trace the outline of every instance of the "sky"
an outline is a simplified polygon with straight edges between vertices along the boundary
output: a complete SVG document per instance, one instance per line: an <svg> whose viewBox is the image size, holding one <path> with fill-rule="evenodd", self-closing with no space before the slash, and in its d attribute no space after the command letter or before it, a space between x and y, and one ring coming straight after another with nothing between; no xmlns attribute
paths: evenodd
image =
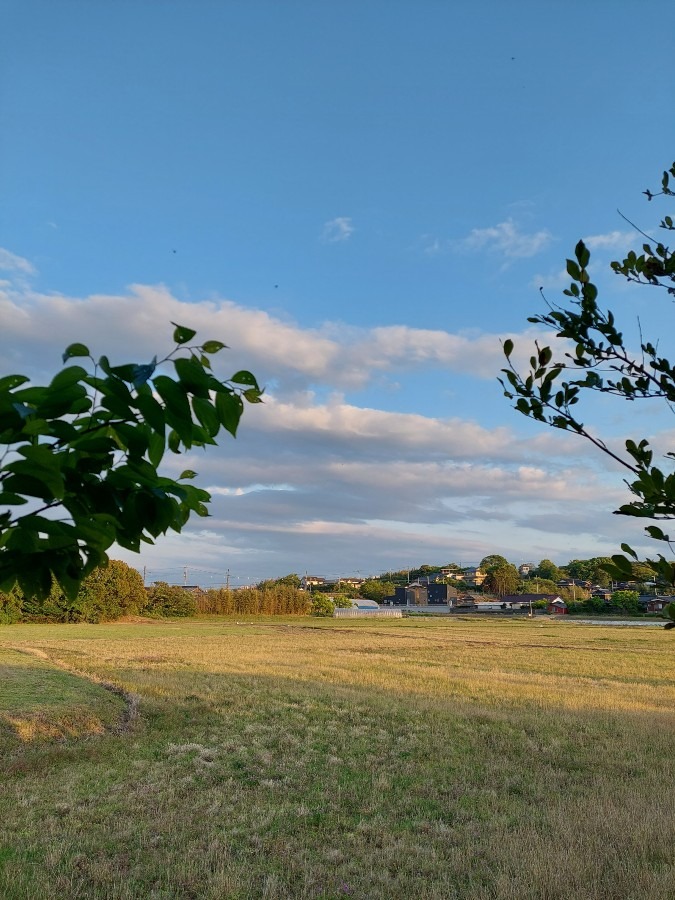
<svg viewBox="0 0 675 900"><path fill-rule="evenodd" d="M591 272L605 302L622 315L630 341L642 330L667 342L667 299L617 280L607 264L643 241L621 214L649 232L669 210L641 195L674 160L674 62L668 29L671 3L577 2L394 0L164 0L4 0L0 51L0 375L18 372L44 383L60 367L63 348L77 340L116 362L147 361L171 348L172 320L228 345L216 364L221 378L249 368L266 388L264 404L247 408L236 440L168 460L168 474L192 467L213 497L210 516L162 538L138 556L115 547L111 554L145 571L148 580L236 586L293 572L332 577L374 574L424 564L475 564L488 553L500 553L516 564L550 558L557 562L616 552L623 540L654 554L638 523L611 513L629 497L619 468L579 439L531 422L513 410L496 380L504 363L500 341L514 339L516 360L526 359L539 332L526 319L544 309L539 287L555 302L566 285L565 262L580 237L592 248ZM601 400L589 402L588 413L609 442L647 435L665 450L672 445L672 421L656 409Z"/></svg>

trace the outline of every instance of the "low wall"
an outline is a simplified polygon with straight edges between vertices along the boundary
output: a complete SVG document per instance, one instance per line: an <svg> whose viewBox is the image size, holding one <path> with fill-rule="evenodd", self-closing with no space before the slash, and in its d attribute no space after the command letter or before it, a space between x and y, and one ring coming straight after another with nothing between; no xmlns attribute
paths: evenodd
<svg viewBox="0 0 675 900"><path fill-rule="evenodd" d="M336 608L334 612L334 617L391 617L402 618L402 611L399 609L366 609L344 608Z"/></svg>

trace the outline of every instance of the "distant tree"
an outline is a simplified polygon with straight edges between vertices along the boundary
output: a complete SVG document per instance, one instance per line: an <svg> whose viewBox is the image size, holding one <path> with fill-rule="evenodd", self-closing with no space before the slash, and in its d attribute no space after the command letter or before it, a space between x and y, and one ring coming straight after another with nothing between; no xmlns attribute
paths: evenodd
<svg viewBox="0 0 675 900"><path fill-rule="evenodd" d="M143 612L147 615L155 615L163 617L189 617L197 614L197 605L194 595L179 586L170 585L165 582L156 582L147 593L147 600Z"/></svg>
<svg viewBox="0 0 675 900"><path fill-rule="evenodd" d="M252 373L241 370L222 383L211 372L210 356L226 346L219 341L190 344L196 333L191 329L176 325L173 335L175 347L163 360L112 367L105 355L96 362L85 345L74 342L63 353L63 363L75 358L89 359L88 367L69 365L56 374L48 386L29 385L27 376L13 374L0 378L0 479L0 507L10 507L0 513L0 590L9 591L17 584L25 595L43 600L50 595L54 578L66 596L74 600L85 577L108 561L107 551L113 543L135 552L169 529L180 532L192 514L208 516L209 493L186 483L197 474L187 469L175 479L158 473L166 450L179 455L184 449L213 445L222 429L235 436L245 402L259 403L262 393ZM173 365L174 377L159 372L162 364ZM26 513L11 511L27 505Z"/></svg>
<svg viewBox="0 0 675 900"><path fill-rule="evenodd" d="M617 590L611 594L611 603L616 607L627 612L634 614L639 611L639 592L630 590Z"/></svg>
<svg viewBox="0 0 675 900"><path fill-rule="evenodd" d="M567 602L580 602L588 600L591 596L591 592L575 584L574 586L556 587L555 593Z"/></svg>
<svg viewBox="0 0 675 900"><path fill-rule="evenodd" d="M364 598L379 603L381 603L386 597L394 595L395 591L395 586L393 582L374 580L368 579L359 587L359 594Z"/></svg>
<svg viewBox="0 0 675 900"><path fill-rule="evenodd" d="M511 564L502 556L497 554L489 554L481 560L479 567L482 571L487 572L489 568L497 566L507 566Z"/></svg>
<svg viewBox="0 0 675 900"><path fill-rule="evenodd" d="M530 577L537 577L551 581L556 582L562 577L562 573L558 566L548 559L544 559L540 561L539 565L530 571Z"/></svg>
<svg viewBox="0 0 675 900"><path fill-rule="evenodd" d="M530 593L559 594L560 590L555 582L547 579L534 577L536 578L521 579L517 589L517 593Z"/></svg>
<svg viewBox="0 0 675 900"><path fill-rule="evenodd" d="M258 589L268 589L277 586L288 586L299 590L301 583L301 579L299 575L294 573L275 579L269 579L262 581L257 585Z"/></svg>
<svg viewBox="0 0 675 900"><path fill-rule="evenodd" d="M311 614L320 617L332 617L336 606L333 601L327 596L323 594L316 594L312 596L311 610Z"/></svg>
<svg viewBox="0 0 675 900"><path fill-rule="evenodd" d="M570 561L564 568L567 574L571 578L585 581L602 586L608 586L611 581L610 576L604 567L612 562L609 557L596 557L584 560L575 559Z"/></svg>
<svg viewBox="0 0 675 900"><path fill-rule="evenodd" d="M301 584L301 580L300 576L296 573L291 573L276 580L276 584L289 586L298 589Z"/></svg>
<svg viewBox="0 0 675 900"><path fill-rule="evenodd" d="M520 581L520 577L514 565L508 563L505 565L493 565L488 568L487 576L483 584L484 590L501 596L515 593Z"/></svg>

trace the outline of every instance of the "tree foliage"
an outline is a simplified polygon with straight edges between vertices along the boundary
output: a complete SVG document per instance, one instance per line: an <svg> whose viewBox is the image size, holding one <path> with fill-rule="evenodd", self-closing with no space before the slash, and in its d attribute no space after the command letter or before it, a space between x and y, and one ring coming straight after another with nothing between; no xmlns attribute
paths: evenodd
<svg viewBox="0 0 675 900"><path fill-rule="evenodd" d="M180 585L171 585L161 581L154 584L147 593L147 600L143 610L144 614L149 616L170 617L190 617L197 614L197 606L195 598L192 592L184 590Z"/></svg>
<svg viewBox="0 0 675 900"><path fill-rule="evenodd" d="M386 597L395 595L395 583L388 581L384 581L372 579L367 579L359 588L359 593L361 597L378 603L382 603Z"/></svg>
<svg viewBox="0 0 675 900"><path fill-rule="evenodd" d="M540 561L539 565L532 569L529 574L530 578L534 577L551 581L556 582L562 577L562 573L558 566L548 559L544 559Z"/></svg>
<svg viewBox="0 0 675 900"><path fill-rule="evenodd" d="M116 620L123 616L145 613L148 600L141 576L136 570L119 560L111 560L105 565L96 568L84 579L77 594L73 597L68 597L54 580L49 594L42 598L25 593L16 586L7 592L0 592L0 623L5 624L16 622L89 622L93 623Z"/></svg>
<svg viewBox="0 0 675 900"><path fill-rule="evenodd" d="M521 375L512 362L513 341L505 340L504 351L508 365L501 380L506 395L522 414L553 427L580 435L620 465L627 474L627 483L634 499L618 508L618 514L657 520L675 519L675 474L672 463L675 452L667 452L664 463L656 461L647 438L627 439L623 451L610 448L594 427L583 420L577 406L586 392L603 394L630 402L645 400L660 401L671 413L675 402L675 364L662 354L660 337L668 332L665 328L653 341L640 336L640 352L632 352L611 310L601 307L597 288L590 278L589 267L591 253L581 239L566 266L571 283L564 292L565 304L549 304L547 312L530 317L528 321L552 329L561 342L553 348L536 342L528 371ZM623 260L610 263L612 271L629 282L663 290L671 297L675 296L675 258L666 244L637 229L646 240L638 251L630 250ZM616 579L630 578L637 556L627 544L622 544L623 554L613 556L608 571ZM653 571L675 584L675 565L660 552L657 559L648 561ZM675 196L670 184L675 172L674 163L661 177L661 191L644 191L649 202L660 196L667 198ZM657 525L649 525L645 528L651 538L671 544L670 536ZM672 217L666 214L658 227L666 233L675 230Z"/></svg>
<svg viewBox="0 0 675 900"><path fill-rule="evenodd" d="M198 614L221 615L307 615L310 609L311 598L308 592L302 591L288 584L278 583L266 585L263 589L259 587L210 590L196 595L195 600Z"/></svg>
<svg viewBox="0 0 675 900"><path fill-rule="evenodd" d="M48 598L54 578L67 598L74 599L85 577L107 561L107 550L114 543L138 553L142 542L150 543L169 529L180 532L192 514L208 516L209 493L188 483L197 473L186 469L176 480L160 474L159 469L167 449L175 455L191 448L213 445L222 429L235 436L245 402L260 403L262 393L253 374L240 370L225 382L212 375L210 357L226 346L216 339L194 344L195 330L176 325L173 335L175 347L163 360L112 366L105 355L95 362L85 344L72 343L63 354L64 364L77 357L87 361L85 365L67 365L46 385L31 385L26 375L8 375L0 379L0 506L6 509L0 512L0 590L9 591L17 584L26 596Z"/></svg>
<svg viewBox="0 0 675 900"><path fill-rule="evenodd" d="M516 568L509 563L490 566L487 571L487 576L483 584L483 590L502 596L515 593L520 583L520 577Z"/></svg>
<svg viewBox="0 0 675 900"><path fill-rule="evenodd" d="M610 577L605 567L612 562L609 557L595 557L588 559L573 559L563 568L570 578L585 581L602 586L606 586L610 584Z"/></svg>
<svg viewBox="0 0 675 900"><path fill-rule="evenodd" d="M482 559L478 568L485 572L487 572L489 568L496 566L505 566L509 565L508 559L498 554L489 554Z"/></svg>
<svg viewBox="0 0 675 900"><path fill-rule="evenodd" d="M313 594L311 601L311 615L319 617L332 617L335 610L335 604L331 598L324 594Z"/></svg>

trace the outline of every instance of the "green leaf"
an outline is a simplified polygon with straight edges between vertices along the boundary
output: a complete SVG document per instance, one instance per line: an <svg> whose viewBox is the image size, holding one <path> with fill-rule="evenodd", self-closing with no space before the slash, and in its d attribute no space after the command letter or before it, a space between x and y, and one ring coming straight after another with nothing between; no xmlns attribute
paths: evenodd
<svg viewBox="0 0 675 900"><path fill-rule="evenodd" d="M155 356L151 363L143 365L141 364L134 366L134 369L132 381L133 386L137 389L147 382L152 376L155 370L157 363L157 357Z"/></svg>
<svg viewBox="0 0 675 900"><path fill-rule="evenodd" d="M503 346L503 350L506 357L509 358L513 352L514 346L514 342L510 339L505 339Z"/></svg>
<svg viewBox="0 0 675 900"><path fill-rule="evenodd" d="M241 416L243 412L243 403L240 397L233 393L217 393L215 400L215 405L220 421L225 428L232 436L236 436L236 433Z"/></svg>
<svg viewBox="0 0 675 900"><path fill-rule="evenodd" d="M188 469L183 471L179 477L179 480L186 479L192 479L196 477L197 473L192 470Z"/></svg>
<svg viewBox="0 0 675 900"><path fill-rule="evenodd" d="M144 419L156 433L163 437L165 433L165 418L164 409L151 394L139 394L133 401Z"/></svg>
<svg viewBox="0 0 675 900"><path fill-rule="evenodd" d="M669 536L664 533L659 527L655 526L647 526L645 530L653 539L663 541L668 541L670 540Z"/></svg>
<svg viewBox="0 0 675 900"><path fill-rule="evenodd" d="M180 421L186 423L191 423L191 412L187 396L183 388L169 377L161 374L154 379L154 385L156 390L164 401L167 409Z"/></svg>
<svg viewBox="0 0 675 900"><path fill-rule="evenodd" d="M579 281L581 278L581 272L579 266L572 260L568 259L566 262L566 268L567 272L575 281Z"/></svg>
<svg viewBox="0 0 675 900"><path fill-rule="evenodd" d="M619 554L610 556L616 568L628 575L632 575L632 565L630 561L626 557Z"/></svg>
<svg viewBox="0 0 675 900"><path fill-rule="evenodd" d="M212 437L216 435L220 429L220 421L218 413L215 407L208 400L197 397L193 397L192 402L192 406L195 414L200 423L204 426L208 435Z"/></svg>
<svg viewBox="0 0 675 900"><path fill-rule="evenodd" d="M91 355L88 347L81 343L72 343L67 347L62 356L62 360L64 363L69 359L75 357L87 357Z"/></svg>
<svg viewBox="0 0 675 900"><path fill-rule="evenodd" d="M590 252L581 239L575 247L575 255L580 267L585 268L587 267L590 260Z"/></svg>
<svg viewBox="0 0 675 900"><path fill-rule="evenodd" d="M196 331L186 327L178 325L174 322L170 323L176 327L173 334L173 340L178 344L185 344L195 336Z"/></svg>
<svg viewBox="0 0 675 900"><path fill-rule="evenodd" d="M636 552L627 544L622 542L621 547L623 551L637 560L638 558Z"/></svg>
<svg viewBox="0 0 675 900"><path fill-rule="evenodd" d="M249 371L241 370L231 377L230 381L236 384L250 385L255 388L259 389L259 387L256 378Z"/></svg>
<svg viewBox="0 0 675 900"><path fill-rule="evenodd" d="M6 491L2 491L0 494L0 504L5 505L21 505L27 503L27 500L23 497L17 494Z"/></svg>
<svg viewBox="0 0 675 900"><path fill-rule="evenodd" d="M181 453L180 448L180 437L176 431L172 430L169 434L167 443L170 451L177 454Z"/></svg>
<svg viewBox="0 0 675 900"><path fill-rule="evenodd" d="M21 375L7 375L0 379L0 392L7 390L10 391L21 385L26 383L30 380L28 377Z"/></svg>
<svg viewBox="0 0 675 900"><path fill-rule="evenodd" d="M52 380L49 386L50 390L55 391L70 387L87 377L88 373L82 366L69 366L60 371Z"/></svg>
<svg viewBox="0 0 675 900"><path fill-rule="evenodd" d="M175 369L181 383L189 392L202 397L208 396L211 377L205 372L203 367L199 361L194 357L188 358L179 358L174 361Z"/></svg>
<svg viewBox="0 0 675 900"><path fill-rule="evenodd" d="M165 449L165 439L163 434L160 434L155 431L148 431L148 457L151 464L155 467L159 466L163 457Z"/></svg>
<svg viewBox="0 0 675 900"><path fill-rule="evenodd" d="M219 341L215 340L211 340L204 343L201 348L205 353L212 354L216 353L222 349L227 348L227 345Z"/></svg>
<svg viewBox="0 0 675 900"><path fill-rule="evenodd" d="M264 393L256 388L249 388L243 392L243 396L246 401L252 404L257 403L261 403L263 402L261 394Z"/></svg>

